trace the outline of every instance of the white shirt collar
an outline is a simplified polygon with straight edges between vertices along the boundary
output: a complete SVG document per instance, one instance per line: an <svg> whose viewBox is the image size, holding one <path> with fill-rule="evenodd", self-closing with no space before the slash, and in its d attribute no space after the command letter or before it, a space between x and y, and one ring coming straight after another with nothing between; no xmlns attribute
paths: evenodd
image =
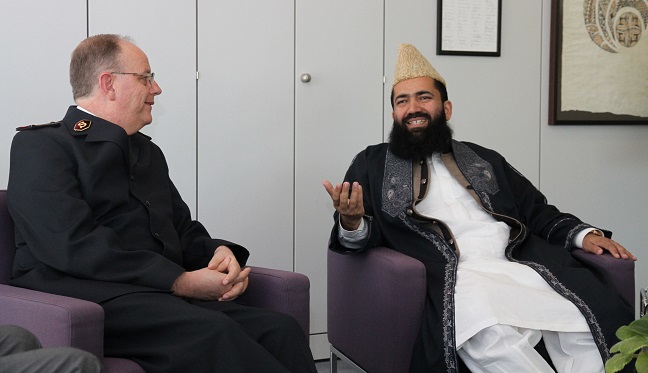
<svg viewBox="0 0 648 373"><path fill-rule="evenodd" d="M97 115L95 115L89 111L78 105L77 104L77 109L78 109L91 115L95 116Z"/></svg>

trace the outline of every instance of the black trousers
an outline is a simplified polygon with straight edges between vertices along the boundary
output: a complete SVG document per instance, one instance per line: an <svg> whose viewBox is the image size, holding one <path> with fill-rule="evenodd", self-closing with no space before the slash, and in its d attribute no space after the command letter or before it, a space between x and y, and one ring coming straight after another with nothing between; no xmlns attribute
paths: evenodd
<svg viewBox="0 0 648 373"><path fill-rule="evenodd" d="M128 358L133 360L149 373L213 372L242 373L246 372L317 373L307 339L297 322L288 315L268 310L240 305L234 302L202 301L179 298L166 293L134 293L109 300L102 304L105 312L105 352L107 356Z"/></svg>

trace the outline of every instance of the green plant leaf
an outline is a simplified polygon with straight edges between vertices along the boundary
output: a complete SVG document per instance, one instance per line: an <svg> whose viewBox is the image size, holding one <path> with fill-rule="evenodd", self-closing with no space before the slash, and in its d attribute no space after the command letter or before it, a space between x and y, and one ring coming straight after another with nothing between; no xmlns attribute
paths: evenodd
<svg viewBox="0 0 648 373"><path fill-rule="evenodd" d="M614 373L619 371L625 367L632 359L633 355L616 354L606 361L605 366L605 373Z"/></svg>
<svg viewBox="0 0 648 373"><path fill-rule="evenodd" d="M634 354L638 350L644 347L648 347L648 338L641 336L634 336L628 339L623 340L615 344L609 351L613 353L618 352L625 355Z"/></svg>
<svg viewBox="0 0 648 373"><path fill-rule="evenodd" d="M619 328L615 333L617 337L621 340L625 340L631 338L631 337L639 335L636 331L632 329L628 326L624 325Z"/></svg>
<svg viewBox="0 0 648 373"><path fill-rule="evenodd" d="M639 335L648 336L648 318L645 316L641 318L630 323L628 326L632 331Z"/></svg>
<svg viewBox="0 0 648 373"><path fill-rule="evenodd" d="M648 373L648 353L644 352L641 352L637 359L635 366L636 368L637 373Z"/></svg>

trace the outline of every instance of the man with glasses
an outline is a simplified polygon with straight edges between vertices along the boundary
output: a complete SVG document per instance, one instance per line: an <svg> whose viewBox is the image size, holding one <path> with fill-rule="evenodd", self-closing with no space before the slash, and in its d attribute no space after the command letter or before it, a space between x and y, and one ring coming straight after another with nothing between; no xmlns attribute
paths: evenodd
<svg viewBox="0 0 648 373"><path fill-rule="evenodd" d="M242 269L249 255L245 248L224 240L212 239L200 223L191 219L190 212L168 175L168 168L162 151L140 130L152 121L152 106L162 90L155 80L145 53L127 38L115 35L96 35L82 41L73 53L70 66L70 80L76 105L71 107L62 121L20 128L12 143L8 198L9 209L16 224L17 253L15 258L13 285L89 300L101 305L105 312L105 351L107 355L132 359L148 372L316 372L306 338L295 320L280 313L242 306L231 301L246 290L250 268Z"/></svg>

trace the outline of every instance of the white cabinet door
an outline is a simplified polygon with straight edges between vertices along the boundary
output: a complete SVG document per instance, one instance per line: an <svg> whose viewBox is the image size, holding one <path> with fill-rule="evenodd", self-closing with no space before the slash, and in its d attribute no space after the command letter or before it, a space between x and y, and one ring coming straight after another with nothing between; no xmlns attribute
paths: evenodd
<svg viewBox="0 0 648 373"><path fill-rule="evenodd" d="M293 270L294 120L294 0L258 1L225 1L198 0L198 66L199 70L198 91L198 217L213 236L228 239L246 247L252 252L247 264L289 270Z"/></svg>
<svg viewBox="0 0 648 373"><path fill-rule="evenodd" d="M197 129L196 112L196 15L195 2L167 0L89 0L89 34L115 33L132 37L137 45L147 54L151 67L162 90L162 94L156 98L153 110L153 122L141 131L152 137L154 142L161 147L165 154L170 170L171 177L195 217L196 210L196 133Z"/></svg>
<svg viewBox="0 0 648 373"><path fill-rule="evenodd" d="M86 0L62 0L58 1L40 0L23 0L21 1L3 1L0 7L0 49L2 53L0 60L0 111L2 115L0 126L0 188L5 189L7 185L9 169L9 149L16 128L23 125L45 123L62 119L66 112L68 106L74 103L69 82L69 72L70 54L77 44L86 37Z"/></svg>
<svg viewBox="0 0 648 373"><path fill-rule="evenodd" d="M362 148L382 141L383 122L383 2L373 0L339 1L300 0L296 4L296 15L295 147L295 270L309 276L311 283L311 347L316 358L325 358L328 348L326 334L326 262L327 244L333 222L333 206L321 183L325 178L335 184L341 182L352 159ZM309 74L310 82L304 82L300 79L303 74Z"/></svg>

